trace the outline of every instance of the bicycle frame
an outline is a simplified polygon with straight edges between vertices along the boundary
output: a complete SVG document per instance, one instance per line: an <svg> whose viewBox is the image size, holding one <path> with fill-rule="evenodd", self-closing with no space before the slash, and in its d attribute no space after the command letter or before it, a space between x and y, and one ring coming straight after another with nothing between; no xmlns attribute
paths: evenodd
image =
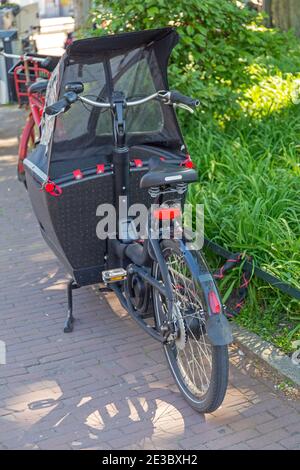
<svg viewBox="0 0 300 470"><path fill-rule="evenodd" d="M25 177L23 161L27 156L29 143L31 138L33 144L35 139L34 133L34 129L35 123L31 112L28 117L24 128L21 135L18 153L18 177L20 181L25 181ZM24 179L23 177L24 174Z"/></svg>
<svg viewBox="0 0 300 470"><path fill-rule="evenodd" d="M35 125L39 127L41 122L42 117L45 104L45 99L43 95L36 93L31 93L29 90L29 101L30 109Z"/></svg>
<svg viewBox="0 0 300 470"><path fill-rule="evenodd" d="M21 135L20 140L18 155L19 156L18 163L18 176L19 180L25 182L25 178L23 162L26 157L27 157L30 138L34 146L36 138L34 130L36 126L39 129L43 113L45 102L44 98L41 94L35 93L31 93L29 90L28 96L29 100L30 110L26 123Z"/></svg>
<svg viewBox="0 0 300 470"><path fill-rule="evenodd" d="M17 169L18 179L25 184L25 175L23 163L24 159L27 157L30 140L35 144L36 138L34 131L35 126L39 128L41 121L45 103L45 100L42 94L30 92L29 86L37 80L42 75L48 79L52 73L41 65L46 59L25 54L23 55L10 54L0 51L0 53L4 58L17 59L22 63L19 63L14 67L13 72L14 82L18 100L20 107L24 104L21 100L28 99L30 111L21 135L20 140L18 155L19 156Z"/></svg>
<svg viewBox="0 0 300 470"><path fill-rule="evenodd" d="M153 288L158 290L165 298L168 310L165 323L160 328L159 332L156 327L149 326L134 308L131 302L128 284L125 279L124 296L122 286L115 283L110 285L124 308L129 312L131 316L147 333L160 342L167 343L174 332L174 295L168 267L162 253L160 243L162 239L152 238L151 221L151 210L149 210L148 221L148 239L144 243L142 254L134 250L133 242L122 243L120 236L110 245L121 264L124 254L132 261L127 267L128 274L136 274ZM126 138L124 112L126 101L122 93L114 92L112 96L114 139L115 146L113 156L115 195L116 209L118 205L119 198L128 200L129 194L128 188L129 182L129 149L126 144ZM216 315L210 301L210 296L212 292L222 312L222 304L212 276L208 269L205 274L201 273L195 260L185 245L184 240L180 240L180 248L183 256L195 278L202 286L208 307L207 333L213 344L218 346L229 344L232 340L231 332L226 319L224 315ZM162 283L155 279L144 266L149 261L154 261L158 264L162 279ZM161 194L154 199L154 205L161 204ZM118 223L120 215L117 210ZM128 247L132 246L131 253Z"/></svg>
<svg viewBox="0 0 300 470"><path fill-rule="evenodd" d="M129 191L129 149L126 144L126 137L124 111L126 107L126 102L124 94L119 92L113 92L112 96L113 114L114 144L113 158L114 176L115 202L115 206L117 210L117 227L119 227L119 201L128 203ZM173 308L173 299L172 286L167 266L161 252L160 244L160 240L152 238L151 233L150 221L151 213L149 209L148 224L148 240L145 240L143 255L139 261L138 266L134 263L130 264L129 269L130 274L136 273L155 289L156 289L165 297L168 308L168 319L171 324ZM111 286L123 306L143 329L155 339L164 344L167 340L167 336L148 325L139 315L134 309L131 303L127 284L125 280L125 296L123 295L122 290L119 286L111 284ZM158 263L162 277L163 282L163 286L142 267L147 261L151 259L150 252L152 253L152 258ZM119 236L123 234L118 233L118 239L111 246L115 254L120 260L121 265L122 256L130 244L126 243L123 244ZM154 201L155 205L160 202L160 195Z"/></svg>

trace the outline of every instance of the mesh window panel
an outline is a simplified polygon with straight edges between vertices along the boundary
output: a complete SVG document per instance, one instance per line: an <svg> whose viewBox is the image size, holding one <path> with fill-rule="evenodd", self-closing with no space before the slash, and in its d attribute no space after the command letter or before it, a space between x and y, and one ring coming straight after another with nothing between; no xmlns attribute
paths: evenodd
<svg viewBox="0 0 300 470"><path fill-rule="evenodd" d="M100 56L95 55L86 57L79 56L70 59L66 65L61 81L60 96L64 93L65 85L69 82L78 80L84 83L84 95L96 101L109 102L113 91L119 91L123 92L127 100L138 99L149 95L160 89L165 89L165 82L164 75L161 70L153 47L145 46L128 50L108 51ZM68 112L57 117L54 133L49 177L56 178L73 171L79 167L83 169L111 161L111 157L113 145L113 128L111 111L97 108L78 102L72 106ZM163 104L157 100L125 110L127 142L129 146L140 144L162 145L166 147L179 149L183 143L174 112L173 108Z"/></svg>

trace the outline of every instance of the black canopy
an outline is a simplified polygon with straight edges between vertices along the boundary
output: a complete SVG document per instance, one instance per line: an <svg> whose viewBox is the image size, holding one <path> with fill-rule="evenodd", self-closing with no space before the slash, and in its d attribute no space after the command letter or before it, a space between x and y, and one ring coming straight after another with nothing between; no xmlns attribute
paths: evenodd
<svg viewBox="0 0 300 470"><path fill-rule="evenodd" d="M178 35L174 28L164 28L162 29L150 30L78 40L68 47L51 79L46 99L47 105L51 104L63 95L66 83L73 81L83 81L85 88L83 95L99 101L109 101L113 91L123 91L128 100L149 95L158 90L168 89L167 68L170 53L178 41ZM76 102L68 112L55 118L45 117L41 144L45 145L43 152L48 162L48 173L51 178L57 178L77 168L88 168L99 163L106 163L110 161L113 142L111 111L98 108L85 107L82 103ZM126 115L127 141L130 146L145 144L168 149L180 153L183 142L173 107L164 105L157 101L152 101L134 108L128 108Z"/></svg>

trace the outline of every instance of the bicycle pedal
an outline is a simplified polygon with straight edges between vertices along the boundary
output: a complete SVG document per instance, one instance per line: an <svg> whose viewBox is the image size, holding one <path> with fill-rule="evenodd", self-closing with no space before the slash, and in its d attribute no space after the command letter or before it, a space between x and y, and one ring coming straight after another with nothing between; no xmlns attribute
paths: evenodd
<svg viewBox="0 0 300 470"><path fill-rule="evenodd" d="M117 269L105 270L107 271L102 271L102 276L103 282L107 284L111 283L125 280L127 276L127 272L125 269L121 268L115 268Z"/></svg>

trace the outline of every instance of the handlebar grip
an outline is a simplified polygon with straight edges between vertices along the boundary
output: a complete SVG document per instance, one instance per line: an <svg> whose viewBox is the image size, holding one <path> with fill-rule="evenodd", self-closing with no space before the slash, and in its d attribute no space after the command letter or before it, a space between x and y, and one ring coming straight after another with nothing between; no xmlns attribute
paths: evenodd
<svg viewBox="0 0 300 470"><path fill-rule="evenodd" d="M70 108L70 104L68 102L66 98L62 98L62 99L50 105L45 108L45 113L48 115L52 116L60 113L65 112Z"/></svg>
<svg viewBox="0 0 300 470"><path fill-rule="evenodd" d="M70 91L65 93L62 99L45 108L45 113L48 115L54 115L68 111L70 108L71 104L75 103L78 99L78 95L74 92Z"/></svg>
<svg viewBox="0 0 300 470"><path fill-rule="evenodd" d="M191 107L196 107L200 105L200 101L198 99L194 99L190 97L186 96L175 90L171 90L170 93L170 101L175 104L176 103L181 103Z"/></svg>

